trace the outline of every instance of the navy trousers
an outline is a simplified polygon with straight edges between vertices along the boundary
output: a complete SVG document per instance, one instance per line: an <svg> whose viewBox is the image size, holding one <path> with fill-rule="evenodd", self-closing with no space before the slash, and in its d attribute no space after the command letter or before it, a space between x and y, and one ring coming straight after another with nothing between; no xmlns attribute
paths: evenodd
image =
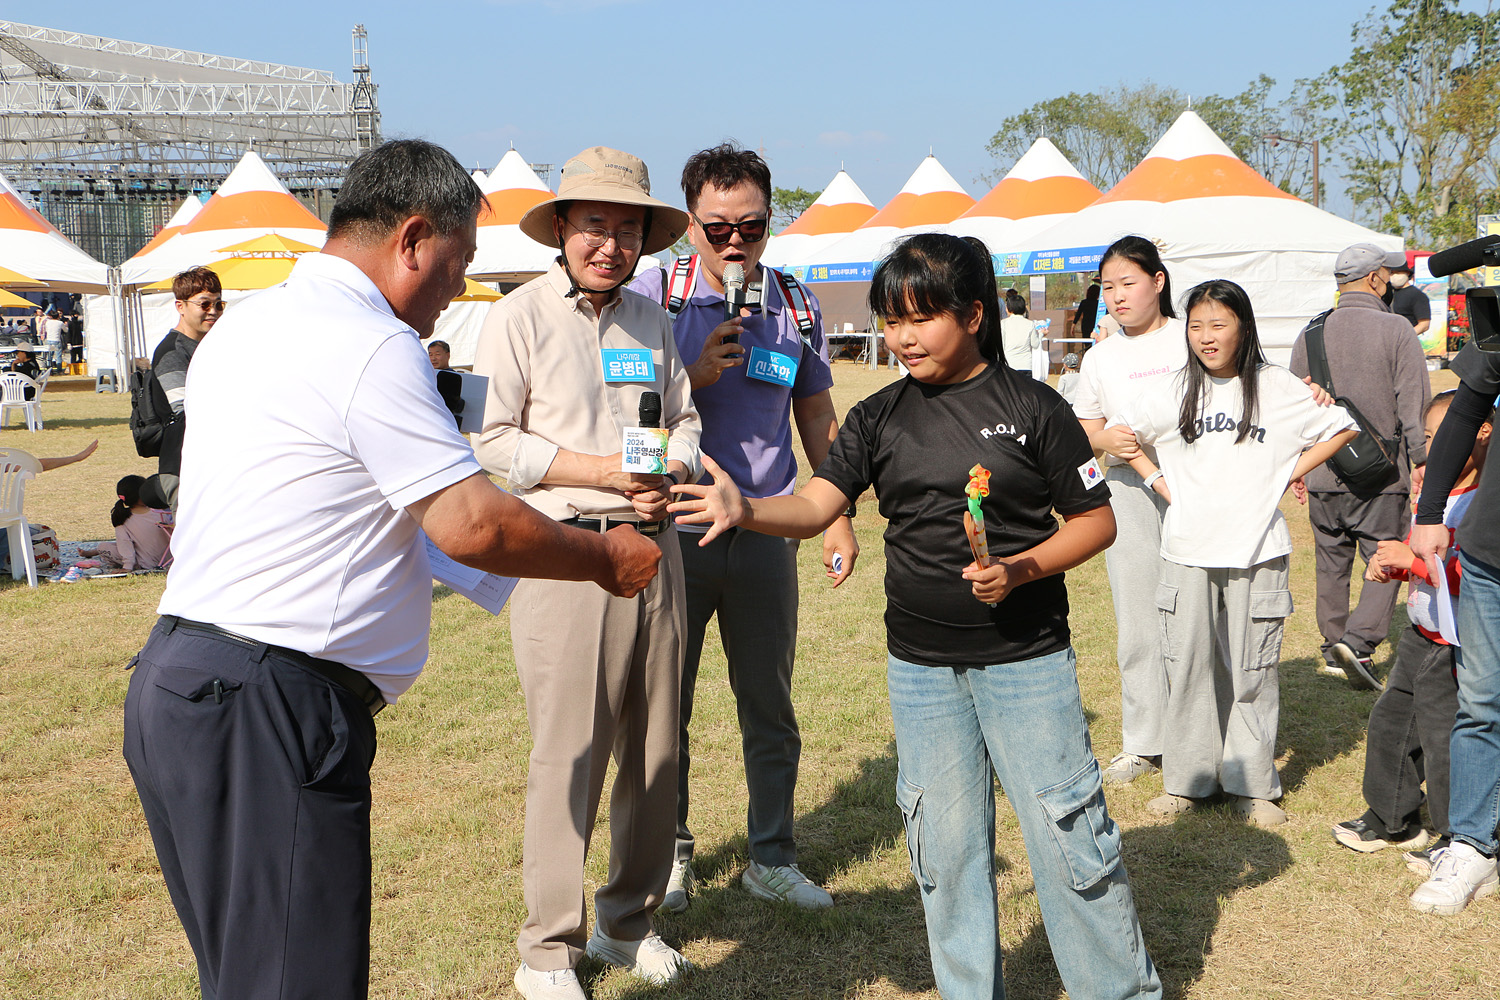
<svg viewBox="0 0 1500 1000"><path fill-rule="evenodd" d="M369 773L377 743L371 714L352 692L271 649L172 627L160 620L135 663L125 704L124 754L138 791L167 887L196 958L204 1000L344 1000L368 995L371 881Z"/></svg>

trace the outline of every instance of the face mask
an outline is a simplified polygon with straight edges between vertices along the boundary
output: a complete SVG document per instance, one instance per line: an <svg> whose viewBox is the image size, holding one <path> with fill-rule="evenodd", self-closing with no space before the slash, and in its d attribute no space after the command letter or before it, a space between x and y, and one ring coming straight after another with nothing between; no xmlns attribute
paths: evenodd
<svg viewBox="0 0 1500 1000"><path fill-rule="evenodd" d="M1393 301L1395 288L1393 284L1388 283L1384 292L1381 296L1382 301L1388 306L1392 305Z"/></svg>
<svg viewBox="0 0 1500 1000"><path fill-rule="evenodd" d="M1408 276L1403 272L1395 272L1390 279L1390 284L1396 288L1400 288L1404 287L1408 284L1409 280Z"/></svg>

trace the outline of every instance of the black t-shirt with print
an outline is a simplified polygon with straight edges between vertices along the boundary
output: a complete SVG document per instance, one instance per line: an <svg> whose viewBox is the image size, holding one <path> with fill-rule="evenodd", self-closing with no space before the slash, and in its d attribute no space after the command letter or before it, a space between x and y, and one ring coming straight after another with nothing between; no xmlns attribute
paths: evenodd
<svg viewBox="0 0 1500 1000"><path fill-rule="evenodd" d="M1062 573L1018 587L993 609L976 599L960 573L973 560L962 525L970 467L980 463L991 472L990 493L982 503L990 555L1004 557L1029 549L1059 530L1053 512L1069 516L1107 505L1109 496L1083 430L1071 409L1052 388L1001 365L994 365L963 384L929 386L908 377L883 389L851 408L827 457L816 473L853 499L873 485L888 526L885 534L888 649L897 658L925 665L958 666L1014 662L1059 651L1069 644L1067 591Z"/></svg>

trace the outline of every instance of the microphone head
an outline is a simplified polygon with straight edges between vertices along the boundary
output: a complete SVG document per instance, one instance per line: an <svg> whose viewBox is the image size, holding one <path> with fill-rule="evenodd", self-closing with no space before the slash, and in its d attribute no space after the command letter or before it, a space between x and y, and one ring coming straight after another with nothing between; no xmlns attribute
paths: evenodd
<svg viewBox="0 0 1500 1000"><path fill-rule="evenodd" d="M737 262L730 262L724 267L723 280L726 289L733 288L737 289L743 287L745 276L745 271L743 265Z"/></svg>
<svg viewBox="0 0 1500 1000"><path fill-rule="evenodd" d="M1490 235L1473 240L1434 254L1428 258L1429 271L1435 277L1444 277L1490 263L1487 252L1500 245L1500 236Z"/></svg>
<svg viewBox="0 0 1500 1000"><path fill-rule="evenodd" d="M662 403L660 394L653 390L648 390L642 393L639 402L639 426L655 428L660 427L662 411Z"/></svg>

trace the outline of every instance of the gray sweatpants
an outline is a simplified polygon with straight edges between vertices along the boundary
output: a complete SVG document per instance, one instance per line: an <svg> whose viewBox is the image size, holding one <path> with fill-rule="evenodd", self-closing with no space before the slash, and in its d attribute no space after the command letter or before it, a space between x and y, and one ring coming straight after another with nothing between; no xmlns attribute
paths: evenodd
<svg viewBox="0 0 1500 1000"><path fill-rule="evenodd" d="M1274 761L1279 715L1279 661L1284 621L1293 611L1287 557L1281 556L1245 569L1192 567L1164 561L1156 595L1168 675L1166 722L1173 737L1165 745L1162 764L1164 787L1169 794L1198 798L1210 797L1221 788L1227 793L1272 801L1283 794Z"/></svg>
<svg viewBox="0 0 1500 1000"><path fill-rule="evenodd" d="M1167 685L1155 596L1163 562L1160 557L1161 527L1167 504L1160 495L1143 487L1141 477L1128 466L1115 466L1106 472L1117 529L1116 540L1106 552L1106 564L1117 625L1117 660L1121 677L1123 751L1144 757L1162 754Z"/></svg>

